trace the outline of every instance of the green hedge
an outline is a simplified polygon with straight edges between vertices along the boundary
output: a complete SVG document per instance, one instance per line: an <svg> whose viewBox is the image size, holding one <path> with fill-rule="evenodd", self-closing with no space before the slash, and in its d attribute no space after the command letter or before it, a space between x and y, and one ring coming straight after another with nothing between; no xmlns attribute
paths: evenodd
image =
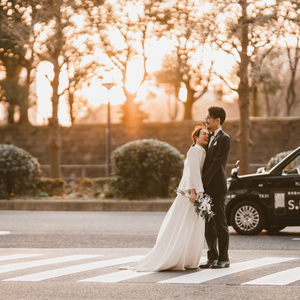
<svg viewBox="0 0 300 300"><path fill-rule="evenodd" d="M113 191L119 196L131 199L141 199L155 197L168 197L169 187L171 183L177 185L182 175L182 171L184 162L184 157L177 149L164 142L152 139L146 139L144 140L138 140L130 142L116 149L112 154L112 174L111 183Z"/></svg>
<svg viewBox="0 0 300 300"><path fill-rule="evenodd" d="M40 169L40 166L36 158L24 150L20 148L10 145L2 144L4 145L0 145L0 194L1 198L5 198L9 197L13 195L18 195L23 194L26 192L34 190L41 177L42 173Z"/></svg>
<svg viewBox="0 0 300 300"><path fill-rule="evenodd" d="M275 156L271 158L267 164L266 169L266 171L269 171L270 170L284 158L292 152L292 150L288 151L287 151L276 154Z"/></svg>

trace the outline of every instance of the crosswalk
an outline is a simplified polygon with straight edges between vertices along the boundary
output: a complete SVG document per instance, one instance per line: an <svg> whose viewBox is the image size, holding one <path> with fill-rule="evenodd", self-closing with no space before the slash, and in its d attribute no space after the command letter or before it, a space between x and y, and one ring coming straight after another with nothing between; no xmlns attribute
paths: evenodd
<svg viewBox="0 0 300 300"><path fill-rule="evenodd" d="M51 257L45 257L50 254L40 253L33 254L19 253L5 255L0 255L0 282L39 282L59 278L70 275L78 275L70 279L80 283L115 283L124 282L128 283L147 278L156 284L201 284L208 283L214 280L223 279L227 280L229 284L233 284L232 279L234 274L246 274L252 270L256 271L254 276L251 272L251 280L237 283L243 286L264 285L279 286L292 284L300 280L300 261L299 257L263 257L245 260L231 263L231 267L227 269L215 270L210 269L204 270L199 269L176 272L169 271L163 272L136 272L128 270L118 270L119 267L127 265L143 257L142 255L135 255L112 258L106 254L76 254ZM250 279L246 276L242 278ZM206 259L203 256L202 261ZM266 272L267 268L271 269ZM165 277L166 279L160 280Z"/></svg>

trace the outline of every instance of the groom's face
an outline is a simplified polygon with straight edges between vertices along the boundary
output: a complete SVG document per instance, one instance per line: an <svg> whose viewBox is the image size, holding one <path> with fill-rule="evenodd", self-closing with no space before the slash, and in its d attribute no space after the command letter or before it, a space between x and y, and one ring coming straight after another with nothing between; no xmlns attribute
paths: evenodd
<svg viewBox="0 0 300 300"><path fill-rule="evenodd" d="M210 116L208 111L204 119L206 124L206 129L207 127L208 131L212 132L219 128L219 124L220 124L219 118L215 119Z"/></svg>

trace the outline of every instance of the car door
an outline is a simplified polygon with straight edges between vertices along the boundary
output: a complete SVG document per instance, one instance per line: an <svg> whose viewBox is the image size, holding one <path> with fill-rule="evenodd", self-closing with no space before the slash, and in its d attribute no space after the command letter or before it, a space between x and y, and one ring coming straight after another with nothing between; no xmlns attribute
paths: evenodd
<svg viewBox="0 0 300 300"><path fill-rule="evenodd" d="M300 154L287 164L282 166L282 169L278 171L267 180L266 184L270 189L270 194L271 214L273 218L274 223L288 225L300 225Z"/></svg>

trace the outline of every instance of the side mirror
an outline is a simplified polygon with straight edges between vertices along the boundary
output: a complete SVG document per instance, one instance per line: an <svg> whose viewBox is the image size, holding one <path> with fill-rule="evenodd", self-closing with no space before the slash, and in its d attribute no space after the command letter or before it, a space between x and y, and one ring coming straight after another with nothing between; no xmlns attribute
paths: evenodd
<svg viewBox="0 0 300 300"><path fill-rule="evenodd" d="M231 170L231 176L232 178L236 178L238 177L238 173L239 165L240 161L238 160L237 159L235 166L236 167Z"/></svg>
<svg viewBox="0 0 300 300"><path fill-rule="evenodd" d="M237 178L238 176L238 168L233 168L231 171L231 177L233 178Z"/></svg>
<svg viewBox="0 0 300 300"><path fill-rule="evenodd" d="M262 167L258 168L256 173L260 174L265 173L266 173L266 171L265 167Z"/></svg>

